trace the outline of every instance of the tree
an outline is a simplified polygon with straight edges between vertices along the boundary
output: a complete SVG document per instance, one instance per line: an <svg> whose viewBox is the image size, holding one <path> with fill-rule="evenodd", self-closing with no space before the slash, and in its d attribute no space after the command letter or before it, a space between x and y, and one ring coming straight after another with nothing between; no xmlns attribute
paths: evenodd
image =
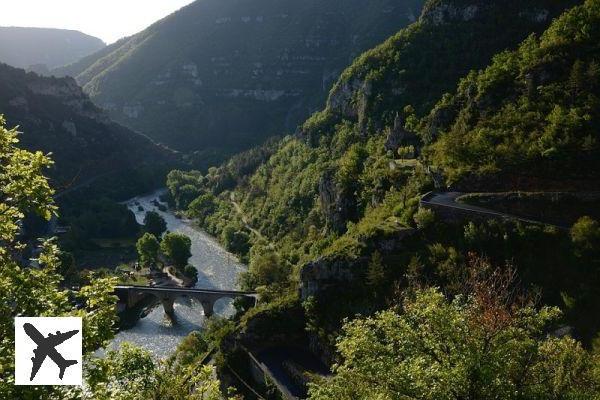
<svg viewBox="0 0 600 400"><path fill-rule="evenodd" d="M149 233L145 233L136 243L136 247L140 263L145 266L150 266L155 265L158 259L158 252L160 248L160 245L157 239L153 234Z"/></svg>
<svg viewBox="0 0 600 400"><path fill-rule="evenodd" d="M600 250L600 224L595 220L587 216L584 216L577 221L571 228L571 238L573 243L577 248L579 252L588 252L596 250Z"/></svg>
<svg viewBox="0 0 600 400"><path fill-rule="evenodd" d="M535 309L529 306L511 310L502 310L473 298L458 297L450 301L437 289L422 289L406 299L400 312L389 310L381 312L372 317L350 321L344 327L337 348L343 362L334 368L335 376L310 386L311 399L452 399L539 399L594 398L600 388L598 378L593 369L598 360L583 349L579 343L569 337L559 338L545 336L545 328L560 315L556 308ZM496 319L491 311L502 311Z"/></svg>
<svg viewBox="0 0 600 400"><path fill-rule="evenodd" d="M383 259L381 255L378 251L374 251L372 255L368 266L367 275L367 284L373 287L377 287L384 283L385 279L385 270L383 264Z"/></svg>
<svg viewBox="0 0 600 400"><path fill-rule="evenodd" d="M227 250L239 255L245 255L248 253L250 246L250 236L246 232L239 230L232 226L228 224L223 230L222 235L221 233L222 240Z"/></svg>
<svg viewBox="0 0 600 400"><path fill-rule="evenodd" d="M219 400L224 399L219 390L220 382L212 377L214 371L212 367L203 365L178 357L168 361L155 361L149 352L126 343L121 346L120 351L108 351L105 358L98 358L91 360L90 366L86 372L86 378L89 388L83 398L91 400L132 400L155 399L190 400Z"/></svg>
<svg viewBox="0 0 600 400"><path fill-rule="evenodd" d="M150 211L145 214L144 223L145 229L148 233L153 234L156 238L160 238L167 228L166 222L156 211Z"/></svg>
<svg viewBox="0 0 600 400"><path fill-rule="evenodd" d="M568 86L571 93L573 100L576 100L577 98L585 88L587 79L586 74L585 67L584 63L580 60L576 60L573 65L570 74L568 82Z"/></svg>
<svg viewBox="0 0 600 400"><path fill-rule="evenodd" d="M198 271L194 266L190 265L186 265L183 272L185 276L189 278L195 283L198 281Z"/></svg>
<svg viewBox="0 0 600 400"><path fill-rule="evenodd" d="M160 244L160 250L173 262L176 267L182 268L186 266L191 255L191 239L185 235L177 233L166 233L164 236Z"/></svg>
<svg viewBox="0 0 600 400"><path fill-rule="evenodd" d="M413 218L417 227L420 229L426 229L432 225L435 221L435 214L433 211L423 207L421 207L415 214Z"/></svg>
<svg viewBox="0 0 600 400"><path fill-rule="evenodd" d="M263 253L255 255L251 260L248 272L242 276L242 286L248 290L253 290L260 286L265 286L284 283L287 282L289 271L282 262L280 258L275 252L266 250Z"/></svg>
<svg viewBox="0 0 600 400"><path fill-rule="evenodd" d="M189 215L194 218L198 218L203 222L205 217L211 214L216 210L217 206L215 196L210 193L206 193L199 196L191 202L188 208Z"/></svg>
<svg viewBox="0 0 600 400"><path fill-rule="evenodd" d="M35 316L75 316L83 318L83 349L87 355L105 344L114 336L113 328L116 321L115 306L116 298L113 294L115 280L94 278L89 285L82 287L79 291L67 290L60 285L62 278L58 272L61 267L60 252L53 240L45 240L41 246L42 251L38 259L40 268L31 268L20 256L25 247L17 238L21 221L28 213L35 213L48 220L57 211L52 201L53 192L42 172L53 163L48 157L40 152L28 152L17 147L17 131L5 129L5 120L0 115L0 243L0 339L0 399L69 398L67 388L54 386L14 386L14 317L18 315ZM75 393L72 398L78 397Z"/></svg>

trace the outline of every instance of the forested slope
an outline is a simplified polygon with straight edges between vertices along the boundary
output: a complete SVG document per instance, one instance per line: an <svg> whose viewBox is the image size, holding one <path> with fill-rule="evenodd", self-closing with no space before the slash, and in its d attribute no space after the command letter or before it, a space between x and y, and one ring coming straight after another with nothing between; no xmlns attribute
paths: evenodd
<svg viewBox="0 0 600 400"><path fill-rule="evenodd" d="M124 39L73 65L54 71L58 75L68 74L74 77L97 104L108 110L114 119L176 149L201 150L211 147L229 155L259 143L269 136L293 132L297 125L322 105L330 88L341 71L359 54L415 20L422 6L423 0L353 0L342 2L328 0L292 1L259 0L253 1L231 0L199 0L129 38Z"/></svg>
<svg viewBox="0 0 600 400"><path fill-rule="evenodd" d="M147 169L146 177L148 181L154 180L154 186L159 183L152 175L161 164L165 167L176 158L172 151L157 145L145 136L130 130L110 120L108 116L94 105L72 78L47 78L5 65L0 65L0 113L5 116L8 126L17 126L25 133L19 136L22 146L29 150L38 150L44 153L52 153L55 164L49 172L54 186L59 192L75 187L98 178L123 175L125 171L142 170ZM130 175L129 185L135 190L134 183L135 179Z"/></svg>
<svg viewBox="0 0 600 400"><path fill-rule="evenodd" d="M436 167L449 184L471 189L540 190L577 190L592 191L600 189L600 153L598 132L600 128L600 18L598 9L591 6L575 10L564 16L540 37L532 36L522 43L518 50L499 54L488 68L470 74L459 83L457 91L441 100L431 112L422 129L422 135L427 143L433 143L427 150L427 161Z"/></svg>
<svg viewBox="0 0 600 400"><path fill-rule="evenodd" d="M518 44L533 32L543 30L562 9L553 2L544 1L510 2L447 1L428 3L419 21L398 33L381 45L358 58L343 74L332 90L326 107L304 123L298 136L286 138L269 146L273 154L266 162L256 162L256 172L235 172L236 158L205 176L190 178L193 188L184 207L200 192L219 196L223 189L233 189L238 202L247 213L254 226L268 237L294 247L300 241L309 248L293 250L316 255L323 246L345 230L348 222L358 222L372 206L380 205L388 195L402 191L405 198L414 196L416 188L406 188L407 179L416 172L427 180L423 168L401 162L396 151L403 145L418 145L420 139L407 128L416 129L419 115L426 115L430 107L471 69L485 66L495 54ZM235 221L237 214L228 204L226 193L217 213L206 222L219 235L230 221ZM312 232L325 232L312 240L304 240ZM234 188L236 179L241 183Z"/></svg>
<svg viewBox="0 0 600 400"><path fill-rule="evenodd" d="M600 4L592 0L552 21L572 4L556 9L556 2L534 1L523 2L429 1L419 21L356 60L333 88L326 108L306 121L298 134L236 156L206 173L173 171L167 182L176 204L211 232L219 236L229 249L250 260L250 270L243 283L247 289L260 289L269 304L263 312L275 319L298 306L292 295L299 288L313 347L324 359L333 360L332 348L344 318L385 308L402 289L414 285L440 285L447 294L469 294L464 284L476 263L490 264L505 270L517 269L521 285L533 294L539 288L541 302L562 307L566 311L561 322L572 326L576 335L589 343L600 327L591 313L600 300L594 291L600 259L595 248L600 233L597 222L584 218L569 233L550 227L495 220L450 220L418 206L421 194L453 181L456 165L473 169L490 160L503 168L505 164L496 149L484 140L481 157L472 149L471 158L458 157L471 146L462 142L459 133L470 139L485 137L476 127L501 109L498 104L513 108L534 104L549 113L533 118L527 114L514 117L546 131L552 125L550 116L562 109L583 127L568 135L564 154L582 149L584 143L594 143L595 136L583 121L594 121L595 87L592 80L580 91L586 95L575 101L573 91L562 82L580 82L579 74L589 78L598 52L597 14ZM547 62L561 65L538 86L518 85L528 80L525 66ZM520 142L545 143L529 139L507 120L494 136L497 143L513 141L518 152ZM568 155L543 168L558 180L579 172ZM496 88L494 100L480 103L481 115L468 100L482 99L469 85L484 94L488 88ZM453 52L428 52L450 46ZM590 169L594 157L581 159ZM444 65L444 81L435 80ZM458 87L458 95L443 94ZM527 92L536 100L526 103Z"/></svg>

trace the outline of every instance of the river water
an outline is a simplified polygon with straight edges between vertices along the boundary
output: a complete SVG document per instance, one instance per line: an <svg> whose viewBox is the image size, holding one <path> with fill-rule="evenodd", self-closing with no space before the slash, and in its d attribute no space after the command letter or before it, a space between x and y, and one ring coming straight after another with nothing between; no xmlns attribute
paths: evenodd
<svg viewBox="0 0 600 400"><path fill-rule="evenodd" d="M154 203L165 190L148 195L134 198L126 202L127 206L135 215L138 223L142 224L146 211L156 211L163 217L167 224L167 231L182 233L190 237L192 242L190 264L196 267L198 271L198 281L195 287L199 288L237 290L237 279L239 274L247 269L235 256L223 249L216 240L192 224L190 220L179 219L170 211L160 211ZM109 347L113 348L124 342L130 342L148 350L157 357L162 358L166 357L172 353L183 338L192 331L200 329L205 319L203 313L202 307L193 300L182 298L175 302L176 323L172 324L165 316L162 306L155 307L146 317L140 319L133 328L119 332ZM216 315L225 316L231 315L234 310L230 300L224 299L216 303L214 309Z"/></svg>

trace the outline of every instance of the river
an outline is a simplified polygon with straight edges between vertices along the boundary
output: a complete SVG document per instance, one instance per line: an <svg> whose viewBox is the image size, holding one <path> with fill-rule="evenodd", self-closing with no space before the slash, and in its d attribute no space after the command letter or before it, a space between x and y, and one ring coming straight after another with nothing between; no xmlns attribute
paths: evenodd
<svg viewBox="0 0 600 400"><path fill-rule="evenodd" d="M146 211L156 211L163 217L167 224L167 231L182 233L190 237L192 242L190 264L198 269L198 281L195 287L200 288L237 290L237 276L247 269L235 256L228 252L212 237L193 225L190 220L179 219L170 211L160 211L154 203L165 190L148 195L134 198L126 202L127 206L135 215L137 221L142 225ZM146 349L159 358L164 358L171 354L183 338L192 331L200 329L204 321L202 307L194 301L187 299L179 299L175 305L176 323L172 324L165 316L162 306L155 307L146 317L140 319L133 328L119 332L109 347L113 348L124 342L130 342ZM231 315L234 310L230 300L224 299L217 302L214 309L216 315L225 316Z"/></svg>

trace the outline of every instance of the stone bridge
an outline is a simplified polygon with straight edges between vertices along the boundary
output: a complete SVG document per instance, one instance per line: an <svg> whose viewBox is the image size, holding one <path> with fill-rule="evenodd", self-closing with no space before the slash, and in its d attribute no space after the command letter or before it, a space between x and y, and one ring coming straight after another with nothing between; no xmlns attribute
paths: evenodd
<svg viewBox="0 0 600 400"><path fill-rule="evenodd" d="M119 298L120 302L125 304L127 308L132 308L145 297L149 295L156 297L162 304L166 314L170 316L174 316L174 303L177 298L184 297L195 299L202 305L205 317L211 317L214 313L214 304L219 300L223 298L228 298L232 299L239 298L251 298L256 303L257 293L234 291L206 289L174 287L127 286L115 286L115 293Z"/></svg>

